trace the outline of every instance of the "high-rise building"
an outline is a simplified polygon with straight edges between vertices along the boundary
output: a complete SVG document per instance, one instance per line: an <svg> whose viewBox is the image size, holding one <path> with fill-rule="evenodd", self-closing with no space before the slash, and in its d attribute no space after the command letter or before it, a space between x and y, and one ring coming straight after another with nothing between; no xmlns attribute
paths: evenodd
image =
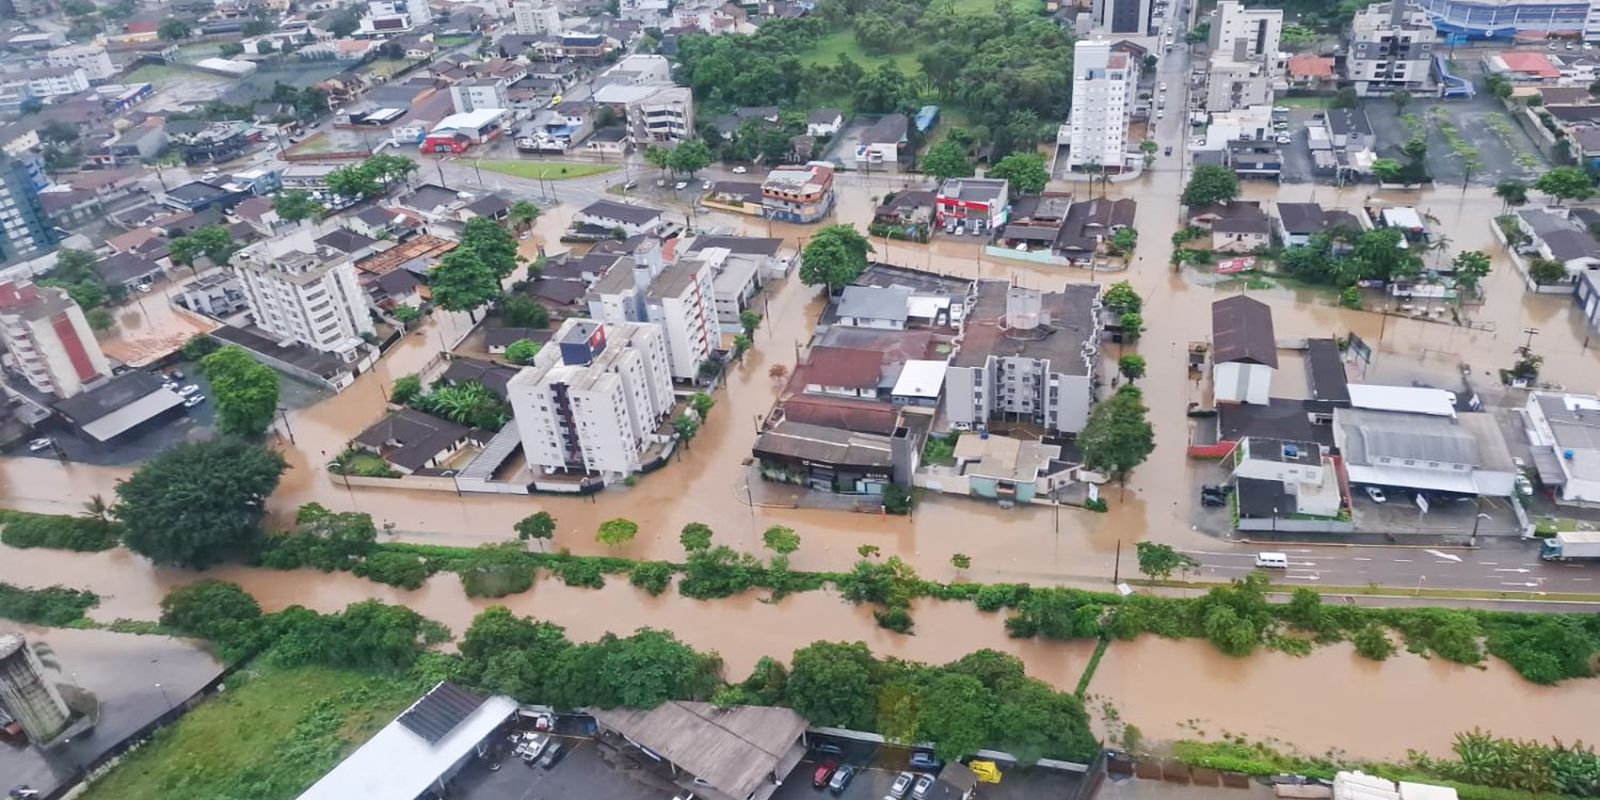
<svg viewBox="0 0 1600 800"><path fill-rule="evenodd" d="M6 365L21 374L35 390L64 399L82 392L87 385L110 376L110 367L81 309L63 289L39 286L29 283L6 282L0 285L0 344L4 344Z"/></svg>
<svg viewBox="0 0 1600 800"><path fill-rule="evenodd" d="M1346 63L1347 77L1359 96L1387 95L1401 90L1417 94L1426 94L1436 89L1431 60L1439 35L1427 12L1409 6L1400 0L1375 4L1358 11L1351 24L1350 41Z"/></svg>
<svg viewBox="0 0 1600 800"><path fill-rule="evenodd" d="M520 35L537 36L560 34L561 29L559 10L553 0L520 0L512 4L512 11L515 32Z"/></svg>
<svg viewBox="0 0 1600 800"><path fill-rule="evenodd" d="M116 76L117 70L104 46L92 44L62 46L48 52L47 57L48 66L60 68L81 68L89 81L104 81Z"/></svg>
<svg viewBox="0 0 1600 800"><path fill-rule="evenodd" d="M1269 64L1276 64L1280 48L1283 23L1283 10L1270 8L1247 8L1237 0L1221 0L1217 6L1210 33L1209 45L1212 52L1225 54L1232 59L1243 61L1265 60Z"/></svg>
<svg viewBox="0 0 1600 800"><path fill-rule="evenodd" d="M670 416L674 403L666 340L660 326L635 323L601 323L593 320L567 319L532 362L508 382L507 393L528 464L548 472L571 471L623 476L639 470L650 447L666 442L670 435L661 431Z"/></svg>
<svg viewBox="0 0 1600 800"><path fill-rule="evenodd" d="M1146 35L1151 17L1152 5L1150 0L1094 0L1094 29L1099 32L1142 36Z"/></svg>
<svg viewBox="0 0 1600 800"><path fill-rule="evenodd" d="M47 251L59 241L59 237L40 200L39 190L48 185L41 160L28 155L13 157L0 155L0 264L35 257Z"/></svg>
<svg viewBox="0 0 1600 800"><path fill-rule="evenodd" d="M719 338L713 287L713 269L704 259L686 256L671 264L660 261L658 245L650 243L636 251L632 258L619 259L592 287L588 296L590 316L603 323L644 322L660 325L667 341L672 378L682 381L692 381L698 377L700 365L709 358Z"/></svg>
<svg viewBox="0 0 1600 800"><path fill-rule="evenodd" d="M234 255L230 269L237 275L256 325L277 338L333 354L349 364L358 360L364 342L363 335L375 332L366 295L360 286L350 255L315 242L322 232L314 228L301 228L287 235L248 246Z"/></svg>
<svg viewBox="0 0 1600 800"><path fill-rule="evenodd" d="M1136 91L1138 68L1128 53L1113 50L1109 42L1082 40L1075 43L1074 52L1072 106L1068 123L1057 141L1068 145L1068 168L1076 170L1092 165L1113 172L1121 170L1126 165L1128 124Z"/></svg>
<svg viewBox="0 0 1600 800"><path fill-rule="evenodd" d="M70 711L60 693L44 674L44 668L30 646L20 633L0 634L0 706L17 720L33 743L42 744L50 741L64 730L70 720Z"/></svg>

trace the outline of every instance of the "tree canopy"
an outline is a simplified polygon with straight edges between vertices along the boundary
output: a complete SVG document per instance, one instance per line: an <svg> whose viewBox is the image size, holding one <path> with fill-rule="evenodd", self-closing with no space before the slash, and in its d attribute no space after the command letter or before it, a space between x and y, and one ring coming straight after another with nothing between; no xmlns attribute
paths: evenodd
<svg viewBox="0 0 1600 800"><path fill-rule="evenodd" d="M225 433L244 437L261 436L271 424L279 396L279 376L275 370L257 362L249 352L235 345L228 345L205 357L199 364L213 391L219 429Z"/></svg>
<svg viewBox="0 0 1600 800"><path fill-rule="evenodd" d="M974 175L974 169L963 147L953 140L946 138L929 149L919 162L923 172L941 181L955 177L968 177Z"/></svg>
<svg viewBox="0 0 1600 800"><path fill-rule="evenodd" d="M441 257L429 272L429 282L434 303L443 309L450 311L466 311L475 318L476 310L490 304L501 295L502 289L495 271L471 248L459 247Z"/></svg>
<svg viewBox="0 0 1600 800"><path fill-rule="evenodd" d="M1550 169L1538 178L1533 185L1535 189L1550 196L1557 202L1587 199L1595 194L1594 185L1588 173L1582 167L1564 166Z"/></svg>
<svg viewBox="0 0 1600 800"><path fill-rule="evenodd" d="M799 278L807 285L825 285L830 292L836 292L854 281L867 267L867 253L874 251L871 245L852 225L836 224L825 227L814 236L803 251Z"/></svg>
<svg viewBox="0 0 1600 800"><path fill-rule="evenodd" d="M1165 580L1176 570L1197 568L1200 564L1193 558L1177 551L1169 545L1146 541L1136 543L1138 565L1140 572L1155 580Z"/></svg>
<svg viewBox="0 0 1600 800"><path fill-rule="evenodd" d="M302 190L288 190L278 193L273 199L274 209L281 218L290 222L297 222L317 216L324 210L323 204L314 199L309 191Z"/></svg>
<svg viewBox="0 0 1600 800"><path fill-rule="evenodd" d="M1183 204L1192 208L1232 201L1239 196L1240 188L1238 177L1231 169L1222 166L1206 164L1195 167L1182 196Z"/></svg>
<svg viewBox="0 0 1600 800"><path fill-rule="evenodd" d="M1143 462L1155 448L1153 429L1147 418L1147 411L1140 392L1130 384L1126 386L1094 408L1079 439L1086 467L1120 478Z"/></svg>
<svg viewBox="0 0 1600 800"><path fill-rule="evenodd" d="M1002 159L986 173L987 177L1002 178L1010 181L1010 187L1013 194L1040 194L1050 178L1042 156L1035 153L1012 153Z"/></svg>
<svg viewBox="0 0 1600 800"><path fill-rule="evenodd" d="M200 569L236 555L250 555L260 543L266 502L288 465L280 454L244 440L230 437L208 441L183 443L169 449L145 464L115 488L119 499L112 513L123 525L126 546L160 564Z"/></svg>

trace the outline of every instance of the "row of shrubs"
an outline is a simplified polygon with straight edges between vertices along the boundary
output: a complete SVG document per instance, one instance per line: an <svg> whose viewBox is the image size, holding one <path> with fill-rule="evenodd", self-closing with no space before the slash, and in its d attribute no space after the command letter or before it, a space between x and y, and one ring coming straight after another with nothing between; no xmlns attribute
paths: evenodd
<svg viewBox="0 0 1600 800"><path fill-rule="evenodd" d="M120 524L100 516L83 516L45 515L5 509L0 509L0 541L9 546L19 548L43 547L84 552L96 552L110 549L118 544L121 534Z"/></svg>

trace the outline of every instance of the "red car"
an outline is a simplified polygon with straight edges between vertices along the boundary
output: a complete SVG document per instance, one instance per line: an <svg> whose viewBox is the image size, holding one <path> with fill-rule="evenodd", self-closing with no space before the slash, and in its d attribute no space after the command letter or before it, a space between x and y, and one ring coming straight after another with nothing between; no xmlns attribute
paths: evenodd
<svg viewBox="0 0 1600 800"><path fill-rule="evenodd" d="M813 782L814 788L820 790L826 787L833 774L838 767L838 762L833 759L829 759L820 762L814 773Z"/></svg>

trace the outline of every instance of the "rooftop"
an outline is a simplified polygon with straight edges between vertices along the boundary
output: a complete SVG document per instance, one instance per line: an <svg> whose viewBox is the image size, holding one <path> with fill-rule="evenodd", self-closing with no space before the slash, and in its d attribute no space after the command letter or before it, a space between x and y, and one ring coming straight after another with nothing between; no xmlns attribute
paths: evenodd
<svg viewBox="0 0 1600 800"><path fill-rule="evenodd" d="M1020 357L1051 361L1051 370L1070 375L1087 375L1093 362L1086 354L1097 348L1100 330L1097 316L1101 287L1095 284L1066 284L1061 292L1042 293L1039 298L1039 317L1034 327L1025 328L1007 318L1009 283L1001 280L978 281L976 294L965 320L962 343L951 363L953 367L982 367L989 357Z"/></svg>
<svg viewBox="0 0 1600 800"><path fill-rule="evenodd" d="M1308 388L1312 400L1341 404L1350 402L1350 394L1343 359L1336 342L1331 339L1309 339L1306 356Z"/></svg>
<svg viewBox="0 0 1600 800"><path fill-rule="evenodd" d="M723 708L706 702L669 701L652 709L614 709L593 711L596 721L668 760L723 794L739 798L751 797L763 784L769 784L799 761L799 741L808 724L804 717L787 708L756 706L735 706Z"/></svg>
<svg viewBox="0 0 1600 800"><path fill-rule="evenodd" d="M408 408L392 412L357 436L354 442L379 452L388 461L398 466L413 470L421 469L441 452L451 449L454 444L468 436L469 428L413 409Z"/></svg>
<svg viewBox="0 0 1600 800"><path fill-rule="evenodd" d="M147 371L131 370L113 378L101 385L55 404L56 411L79 427L86 434L99 441L107 441L181 404L184 400L174 391L164 388L162 379Z"/></svg>
<svg viewBox="0 0 1600 800"><path fill-rule="evenodd" d="M1245 295L1237 295L1214 302L1212 307L1213 363L1246 363L1277 367L1276 339L1273 328L1271 309L1266 304Z"/></svg>
<svg viewBox="0 0 1600 800"><path fill-rule="evenodd" d="M887 436L861 433L786 420L759 435L753 450L758 455L771 455L808 460L828 464L888 468L893 462L890 441Z"/></svg>
<svg viewBox="0 0 1600 800"><path fill-rule="evenodd" d="M954 456L963 474L1013 482L1032 483L1048 468L1051 462L1060 459L1062 447L1031 440L1023 440L1001 435L984 435L964 435L957 440Z"/></svg>
<svg viewBox="0 0 1600 800"><path fill-rule="evenodd" d="M903 322L908 318L907 301L913 291L899 287L884 287L851 285L845 287L836 304L835 312L838 317L884 320Z"/></svg>
<svg viewBox="0 0 1600 800"><path fill-rule="evenodd" d="M811 349L808 363L797 368L805 384L826 387L839 387L857 389L874 389L880 381L883 366L880 354L872 350L837 347L818 346Z"/></svg>
<svg viewBox="0 0 1600 800"><path fill-rule="evenodd" d="M798 423L888 436L898 427L899 412L892 404L875 400L855 399L828 395L796 394L781 402L782 419Z"/></svg>
<svg viewBox="0 0 1600 800"><path fill-rule="evenodd" d="M784 240L780 238L766 238L735 236L703 235L694 238L687 252L694 253L707 248L726 248L730 253L772 256L778 255L783 247Z"/></svg>
<svg viewBox="0 0 1600 800"><path fill-rule="evenodd" d="M938 196L968 202L992 203L998 200L1003 201L1008 198L1009 181L1002 179L978 178L951 178L946 180L940 188Z"/></svg>
<svg viewBox="0 0 1600 800"><path fill-rule="evenodd" d="M662 212L652 207L628 204L609 200L598 200L585 207L579 212L581 215L606 220L615 220L628 224L645 225L660 219Z"/></svg>

